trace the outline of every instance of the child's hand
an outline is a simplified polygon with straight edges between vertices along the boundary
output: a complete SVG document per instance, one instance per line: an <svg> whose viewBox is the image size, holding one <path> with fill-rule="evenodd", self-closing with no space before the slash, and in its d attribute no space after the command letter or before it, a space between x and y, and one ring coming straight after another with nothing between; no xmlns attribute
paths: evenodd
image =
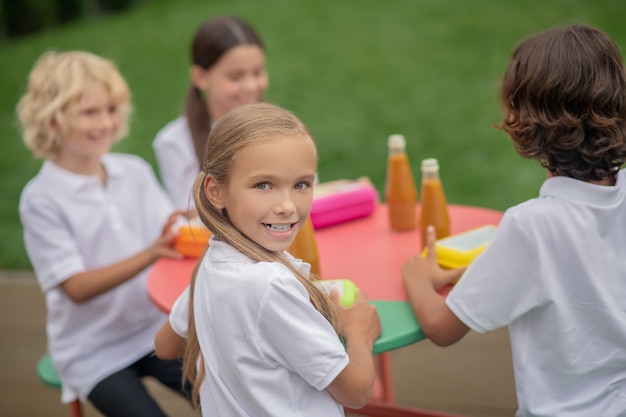
<svg viewBox="0 0 626 417"><path fill-rule="evenodd" d="M177 259L182 259L183 255L176 251L173 247L177 232L173 230L173 227L177 222L180 216L186 214L182 209L171 214L168 218L164 226L163 226L161 235L148 250L152 261L155 261L161 257L165 257Z"/></svg>
<svg viewBox="0 0 626 417"><path fill-rule="evenodd" d="M408 289L412 280L428 280L435 289L439 289L449 283L460 277L466 268L450 269L443 269L438 265L435 248L436 237L436 233L433 226L429 226L427 230L427 254L424 258L421 253L409 259L402 268L402 273L404 286Z"/></svg>
<svg viewBox="0 0 626 417"><path fill-rule="evenodd" d="M330 298L334 305L336 310L338 322L342 333L346 341L360 338L372 346L382 331L379 315L375 306L367 302L367 298L362 291L358 291L355 302L349 307L344 307L341 302L337 291L333 289L330 294Z"/></svg>
<svg viewBox="0 0 626 417"><path fill-rule="evenodd" d="M176 236L177 231L174 231L174 227L179 221L181 216L184 216L188 213L182 210L178 210L169 215L167 220L162 229L161 237L173 235Z"/></svg>
<svg viewBox="0 0 626 417"><path fill-rule="evenodd" d="M193 208L186 212L184 212L185 218L186 216L189 220L193 220L199 217L197 209Z"/></svg>

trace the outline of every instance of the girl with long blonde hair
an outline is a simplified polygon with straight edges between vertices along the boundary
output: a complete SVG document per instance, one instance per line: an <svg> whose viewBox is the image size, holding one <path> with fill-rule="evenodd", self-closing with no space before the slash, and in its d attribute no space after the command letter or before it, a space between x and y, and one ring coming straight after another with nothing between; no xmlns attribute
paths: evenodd
<svg viewBox="0 0 626 417"><path fill-rule="evenodd" d="M270 104L256 103L237 108L220 120L209 137L205 161L192 189L199 216L212 233L208 249L197 267L190 289L189 304L176 303L169 321L174 323L189 315L188 332L184 355L184 373L193 384L193 398L200 403L203 415L274 416L314 415L319 416L344 416L343 407L361 408L370 399L375 377L372 347L381 330L377 311L361 293L351 308L342 307L336 294L326 295L309 275L310 266L285 252L310 214L317 163L317 151L313 138L303 123L290 112Z"/></svg>

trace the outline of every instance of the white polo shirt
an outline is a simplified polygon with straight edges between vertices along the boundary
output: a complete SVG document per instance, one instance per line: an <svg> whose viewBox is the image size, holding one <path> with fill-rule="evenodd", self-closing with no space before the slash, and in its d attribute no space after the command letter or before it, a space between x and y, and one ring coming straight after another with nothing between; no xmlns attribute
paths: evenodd
<svg viewBox="0 0 626 417"><path fill-rule="evenodd" d="M132 155L109 154L101 158L108 175L105 188L97 177L82 176L65 170L50 161L46 161L39 172L25 187L21 196L19 210L24 232L25 246L41 287L46 296L48 349L63 384L62 401L69 402L78 397L84 400L94 386L105 377L127 366L153 350L154 336L166 318L148 298L146 287L146 271L121 285L84 303L74 303L61 288L60 284L73 275L88 270L110 265L144 250L158 238L167 219L174 209L158 182L150 166L140 158Z"/></svg>
<svg viewBox="0 0 626 417"><path fill-rule="evenodd" d="M540 196L507 210L492 243L470 266L447 298L447 304L459 319L475 331L484 332L508 325L513 356L519 410L517 416L626 416L626 173L621 171L614 187L596 185L564 177L556 177L546 180L540 190Z"/></svg>
<svg viewBox="0 0 626 417"><path fill-rule="evenodd" d="M165 126L158 132L152 145L156 156L160 177L165 189L177 209L188 210L195 207L192 195L193 184L200 171L200 167L196 156L191 133L187 124L186 118L181 116Z"/></svg>
<svg viewBox="0 0 626 417"><path fill-rule="evenodd" d="M332 417L345 415L342 408L325 389L348 364L348 357L344 347L330 324L311 304L307 290L283 264L253 261L231 246L211 238L209 248L200 266L194 292L194 311L198 337L204 359L206 376L201 385L200 394L201 407L204 415L289 417L298 416L317 416ZM170 321L178 322L186 314L186 303L177 303L171 314ZM295 265L308 274L309 265L294 259Z"/></svg>

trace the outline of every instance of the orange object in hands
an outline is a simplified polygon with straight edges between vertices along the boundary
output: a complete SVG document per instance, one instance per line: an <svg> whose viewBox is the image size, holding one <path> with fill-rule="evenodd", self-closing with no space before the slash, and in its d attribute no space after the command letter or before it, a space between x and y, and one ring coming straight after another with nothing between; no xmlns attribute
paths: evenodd
<svg viewBox="0 0 626 417"><path fill-rule="evenodd" d="M198 258L202 256L208 245L209 238L212 234L205 226L198 222L193 222L183 225L178 229L178 234L174 243L175 250L180 253L189 258Z"/></svg>

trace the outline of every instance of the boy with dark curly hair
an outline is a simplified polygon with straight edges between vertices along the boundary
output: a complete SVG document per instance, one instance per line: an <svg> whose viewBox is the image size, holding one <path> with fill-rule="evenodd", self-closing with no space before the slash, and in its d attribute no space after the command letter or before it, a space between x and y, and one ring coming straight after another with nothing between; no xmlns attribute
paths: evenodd
<svg viewBox="0 0 626 417"><path fill-rule="evenodd" d="M553 29L528 38L516 48L504 76L501 97L504 115L500 128L510 136L518 153L523 157L537 160L547 171L547 178L540 190L539 196L507 210L492 242L467 270L444 270L438 267L434 253L435 231L430 227L427 245L429 256L411 258L403 267L403 281L416 316L429 339L441 346L457 343L470 329L482 333L508 325L513 356L519 416L626 416L626 233L626 176L620 169L626 158L626 73L618 48L604 32L587 26L574 25L561 29ZM445 300L435 291L462 274L462 278Z"/></svg>

